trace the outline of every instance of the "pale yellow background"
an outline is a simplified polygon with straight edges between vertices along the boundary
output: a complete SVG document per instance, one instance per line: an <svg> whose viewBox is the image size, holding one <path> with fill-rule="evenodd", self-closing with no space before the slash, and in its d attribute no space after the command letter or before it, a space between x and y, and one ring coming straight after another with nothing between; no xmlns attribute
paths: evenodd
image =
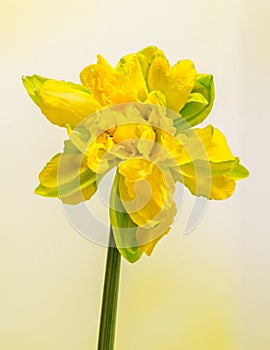
<svg viewBox="0 0 270 350"><path fill-rule="evenodd" d="M123 261L116 350L268 350L270 346L269 324L270 320L269 240L269 151L270 9L269 0L187 1L130 1L126 0L106 1L1 0L0 18L1 62L1 138L0 303L0 350L95 350L105 257L105 249L82 238L69 224L58 201L34 196L33 190L37 183L37 174L49 158L61 149L66 132L49 124L26 95L20 79L21 75L37 74L76 82L81 68L95 61L98 51L114 64L125 53L136 51L150 44L158 45L165 51L172 63L181 58L192 58L199 72L215 74L216 101L210 120L226 134L233 151L251 171L251 178L238 184L235 196L224 202L211 202L201 223L191 235L184 235L183 231L192 203L192 197L185 196L183 213L167 237L158 245L151 258L146 257L133 266Z"/></svg>

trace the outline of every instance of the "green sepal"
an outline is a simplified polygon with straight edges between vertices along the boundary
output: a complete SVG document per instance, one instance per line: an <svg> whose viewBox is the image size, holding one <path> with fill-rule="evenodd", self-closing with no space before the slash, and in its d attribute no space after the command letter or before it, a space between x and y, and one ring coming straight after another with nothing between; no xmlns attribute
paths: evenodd
<svg viewBox="0 0 270 350"><path fill-rule="evenodd" d="M192 118L193 118L203 112L208 104L208 100L204 97L204 95L198 92L194 92L189 96L188 101L185 106L181 113L185 120L190 120L193 125L191 126L193 126L195 122Z"/></svg>
<svg viewBox="0 0 270 350"><path fill-rule="evenodd" d="M198 74L197 79L196 77L195 85L189 97L187 102L180 112L181 115L182 116L174 120L174 126L176 127L177 131L200 124L209 114L212 108L214 100L215 95L214 91L214 87L213 76L208 74Z"/></svg>
<svg viewBox="0 0 270 350"><path fill-rule="evenodd" d="M249 171L241 164L240 163L238 158L238 162L229 172L225 173L231 178L235 180L240 180L248 177L249 175Z"/></svg>
<svg viewBox="0 0 270 350"><path fill-rule="evenodd" d="M136 237L137 225L133 222L128 214L125 210L119 196L119 178L120 176L117 170L111 192L110 201L110 221L112 228L116 245L119 251L123 257L131 263L133 263L140 259L143 253L142 249L138 245Z"/></svg>
<svg viewBox="0 0 270 350"><path fill-rule="evenodd" d="M34 75L30 76L23 76L22 79L24 86L28 94L33 101L37 106L40 106L40 98L38 94L38 91L45 82L50 79L37 75Z"/></svg>

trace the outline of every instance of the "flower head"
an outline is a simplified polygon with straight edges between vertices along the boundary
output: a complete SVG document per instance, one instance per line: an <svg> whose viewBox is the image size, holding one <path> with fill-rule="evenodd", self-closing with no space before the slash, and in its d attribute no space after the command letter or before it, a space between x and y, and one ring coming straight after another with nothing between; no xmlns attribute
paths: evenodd
<svg viewBox="0 0 270 350"><path fill-rule="evenodd" d="M23 78L24 85L32 100L40 107L41 111L50 122L67 129L69 139L65 141L63 152L54 156L41 172L39 176L40 183L36 190L37 194L48 197L59 198L66 204L76 204L91 198L96 191L100 179L111 169L116 167L116 173L110 201L110 218L117 247L123 256L130 262L137 261L143 253L150 255L156 244L169 230L176 213L176 206L173 198L176 182L180 182L186 186L193 195L220 200L230 197L235 190L235 181L247 177L249 173L230 150L223 134L211 125L201 128L192 128L204 120L210 112L214 101L214 92L213 77L207 74L198 74L191 60L181 60L171 67L163 52L157 48L152 46L122 58L114 68L99 54L97 63L84 68L80 75L82 85L49 79L35 75Z"/></svg>

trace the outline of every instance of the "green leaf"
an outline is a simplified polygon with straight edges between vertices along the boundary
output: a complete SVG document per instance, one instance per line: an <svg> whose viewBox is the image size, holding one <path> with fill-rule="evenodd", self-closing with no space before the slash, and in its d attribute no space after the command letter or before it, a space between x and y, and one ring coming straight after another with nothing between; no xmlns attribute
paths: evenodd
<svg viewBox="0 0 270 350"><path fill-rule="evenodd" d="M41 87L48 79L38 75L34 75L30 76L23 76L22 79L24 86L28 94L33 101L37 106L40 106L40 98L38 94L38 91Z"/></svg>
<svg viewBox="0 0 270 350"><path fill-rule="evenodd" d="M249 176L249 172L242 164L238 163L237 163L235 167L230 171L226 175L235 180L240 180L248 177Z"/></svg>
<svg viewBox="0 0 270 350"><path fill-rule="evenodd" d="M138 245L136 237L137 225L133 222L128 214L125 210L119 196L119 173L117 172L115 176L114 182L111 193L110 200L110 217L111 225L113 230L115 242L118 249L122 256L131 263L133 263L140 259L143 253L142 249Z"/></svg>
<svg viewBox="0 0 270 350"><path fill-rule="evenodd" d="M209 114L212 108L214 100L214 89L213 76L206 74L199 74L196 79L195 85L189 97L187 102L181 111L180 110L181 117L175 119L174 124L177 130L177 132L188 127L194 126L202 122Z"/></svg>

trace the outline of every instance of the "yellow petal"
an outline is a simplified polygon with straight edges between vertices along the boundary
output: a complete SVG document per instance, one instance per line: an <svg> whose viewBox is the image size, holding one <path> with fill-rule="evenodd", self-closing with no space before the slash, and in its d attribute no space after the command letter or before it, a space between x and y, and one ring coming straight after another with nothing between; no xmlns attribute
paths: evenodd
<svg viewBox="0 0 270 350"><path fill-rule="evenodd" d="M184 150L183 146L179 140L175 136L168 132L163 129L156 129L156 144L151 156L151 159L168 166L176 166L181 163L182 157L181 157Z"/></svg>
<svg viewBox="0 0 270 350"><path fill-rule="evenodd" d="M206 150L207 154L208 160L213 162L230 161L234 161L235 158L232 153L228 146L226 139L222 132L210 125L202 129L195 129L196 133L202 142Z"/></svg>
<svg viewBox="0 0 270 350"><path fill-rule="evenodd" d="M138 52L138 54L143 55L150 63L154 55L157 51L161 51L160 52L162 51L157 48L159 47L153 46L148 46Z"/></svg>
<svg viewBox="0 0 270 350"><path fill-rule="evenodd" d="M141 249L149 256L152 254L153 250L158 242L159 242L161 238L169 232L170 228L167 228L167 229L156 237L151 239L151 236L153 236L153 230L151 229L148 230L144 233L149 237L146 239L150 240L146 243L140 246ZM137 241L138 239L138 235L139 237L141 236L137 234Z"/></svg>
<svg viewBox="0 0 270 350"><path fill-rule="evenodd" d="M223 200L229 198L233 193L235 189L235 181L225 174L223 175L215 176L211 178L202 176L193 177L184 177L183 179L184 183L194 195L207 197L209 199Z"/></svg>
<svg viewBox="0 0 270 350"><path fill-rule="evenodd" d="M87 159L87 164L90 169L94 172L99 174L107 172L110 168L110 162L109 162L113 157L107 152L112 148L113 144L112 138L106 133L102 133L97 139L92 142L88 148L86 153Z"/></svg>
<svg viewBox="0 0 270 350"><path fill-rule="evenodd" d="M120 178L119 185L119 192L125 209L135 223L140 226L147 224L152 225L164 220L164 213L173 206L174 181L170 175L165 170L161 171L155 164L141 158L133 158L122 163L119 167Z"/></svg>
<svg viewBox="0 0 270 350"><path fill-rule="evenodd" d="M96 192L96 175L88 169L85 158L79 153L61 153L63 154L58 154L52 158L50 162L44 167L39 176L40 183L38 187L36 188L35 193L39 195L51 198L60 198L64 203L71 204L75 204L88 199Z"/></svg>
<svg viewBox="0 0 270 350"><path fill-rule="evenodd" d="M91 90L96 98L102 106L113 104L117 104L137 101L136 93L134 89L130 89L128 84L127 79L124 75L118 72L100 55L98 55L98 63L89 66L83 69L80 75L80 78L84 86L85 86Z"/></svg>
<svg viewBox="0 0 270 350"><path fill-rule="evenodd" d="M157 51L161 51L155 46L148 46L140 51L136 54L140 62L144 78L146 79L148 70L151 62L154 55Z"/></svg>
<svg viewBox="0 0 270 350"><path fill-rule="evenodd" d="M219 130L215 128L211 125L210 125L202 129L193 129L189 130L184 133L177 135L179 142L183 144L184 151L182 153L181 160L178 165L181 165L199 160L215 163L226 162L235 162L235 158L229 148L225 136Z"/></svg>
<svg viewBox="0 0 270 350"><path fill-rule="evenodd" d="M136 154L138 151L142 155L147 156L149 155L154 145L155 137L155 133L150 125L138 124L126 124L117 126L113 136L113 141L117 144L122 142L123 147L127 150L132 154Z"/></svg>
<svg viewBox="0 0 270 350"><path fill-rule="evenodd" d="M83 189L82 190L72 194L72 195L64 197L61 197L62 202L65 204L74 205L84 201L88 200L93 196L97 189L96 182L95 182Z"/></svg>
<svg viewBox="0 0 270 350"><path fill-rule="evenodd" d="M119 143L130 139L136 139L140 137L143 131L148 129L152 130L150 126L144 125L139 125L131 123L129 124L119 125L117 126L113 136L113 139L115 143ZM155 138L154 134L153 136L153 140Z"/></svg>
<svg viewBox="0 0 270 350"><path fill-rule="evenodd" d="M190 93L194 86L197 73L195 69L192 61L188 60L184 60L180 61L175 65L171 68L168 61L162 51L158 51L154 56L148 71L147 80L150 91L157 90L161 91L166 97L167 105L168 108L178 113L183 107L187 101Z"/></svg>
<svg viewBox="0 0 270 350"><path fill-rule="evenodd" d="M179 166L178 170L173 170L179 172L178 180L184 183L194 195L198 196L202 195L210 199L225 199L232 195L235 187L235 181L226 175L237 165L238 159L234 156L229 148L224 135L217 129L210 125L202 129L197 129L189 130L177 137L179 141L183 146L183 150L180 156L177 160Z"/></svg>
<svg viewBox="0 0 270 350"><path fill-rule="evenodd" d="M66 126L68 123L73 129L86 118L98 110L100 106L91 93L85 88L83 86L71 83L67 83L63 81L47 80L42 86L38 92L40 99L40 107L42 112L47 118L51 122L59 126Z"/></svg>
<svg viewBox="0 0 270 350"><path fill-rule="evenodd" d="M130 55L124 56L119 62L117 65L116 70L123 74L127 79L127 82L131 90L135 90L137 99L143 102L147 97L148 93L145 80L143 74L141 66L137 56L132 54Z"/></svg>
<svg viewBox="0 0 270 350"><path fill-rule="evenodd" d="M152 252L156 245L162 237L168 233L170 229L170 225L173 223L173 219L175 215L177 210L174 201L171 206L166 207L162 212L162 220L160 220L158 224L153 227L149 228L145 227L138 227L136 232L136 236L137 242L144 253L145 252L149 256Z"/></svg>
<svg viewBox="0 0 270 350"><path fill-rule="evenodd" d="M80 175L83 172L88 168L83 161L81 153L73 153L61 154L59 153L51 159L40 173L39 178L41 184L47 187L51 187L51 188L60 186L70 182Z"/></svg>
<svg viewBox="0 0 270 350"><path fill-rule="evenodd" d="M148 97L145 101L145 103L151 104L155 104L164 107L166 107L166 98L164 94L160 91L152 91L148 96Z"/></svg>
<svg viewBox="0 0 270 350"><path fill-rule="evenodd" d="M173 120L169 117L168 113L169 111L164 107L160 105L155 105L157 106L151 105L151 107L149 107L149 105L146 105L146 109L149 109L150 115L149 113L148 121L152 126L155 131L156 129L156 134L158 134L158 129L162 130L167 133L174 135L176 130L173 124Z"/></svg>

